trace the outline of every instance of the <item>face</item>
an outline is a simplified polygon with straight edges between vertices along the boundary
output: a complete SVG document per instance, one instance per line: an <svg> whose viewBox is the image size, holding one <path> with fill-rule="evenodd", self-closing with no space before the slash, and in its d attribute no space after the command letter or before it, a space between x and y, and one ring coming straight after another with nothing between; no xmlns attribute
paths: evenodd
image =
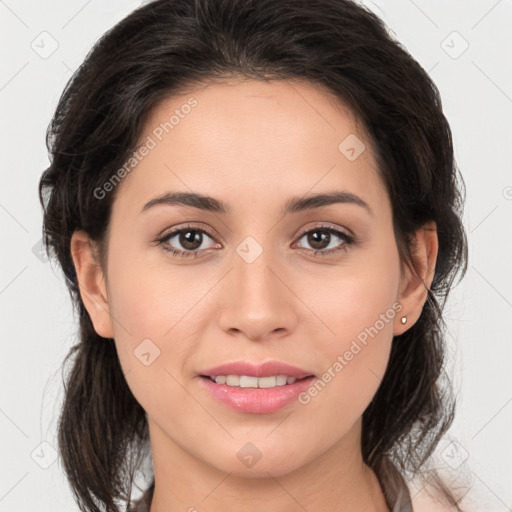
<svg viewBox="0 0 512 512"><path fill-rule="evenodd" d="M137 163L117 186L109 229L106 290L109 319L101 323L96 312L95 327L114 338L123 371L132 393L147 413L153 447L235 474L253 476L286 474L337 450L357 450L361 416L377 390L387 366L393 335L400 332L401 267L393 229L391 204L378 172L370 142L346 109L319 87L297 82L235 81L208 86L168 100L154 111L141 138ZM213 382L202 375L218 365L241 362L257 365L271 361L291 365L307 378L285 386L265 388L283 381L270 376L294 374L289 368L268 365L265 380L243 380L253 390ZM170 194L198 194L215 199L198 204L173 202ZM255 377L261 368L234 367L209 373ZM305 201L314 195L328 195L329 200ZM261 457L252 467L246 456Z"/></svg>

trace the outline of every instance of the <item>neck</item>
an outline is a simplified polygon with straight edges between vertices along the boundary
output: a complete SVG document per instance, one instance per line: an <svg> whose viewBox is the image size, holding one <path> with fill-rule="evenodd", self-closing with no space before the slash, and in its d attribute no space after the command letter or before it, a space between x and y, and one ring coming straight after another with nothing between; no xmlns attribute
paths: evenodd
<svg viewBox="0 0 512 512"><path fill-rule="evenodd" d="M360 422L336 445L305 465L279 476L267 472L267 477L248 477L222 471L184 451L176 444L155 424L149 422L153 458L155 486L150 512L212 512L235 509L239 512L253 512L263 510L267 512L296 512L306 510L335 510L339 512L354 512L362 510L369 512L389 512L381 487L375 474L362 460L360 448Z"/></svg>

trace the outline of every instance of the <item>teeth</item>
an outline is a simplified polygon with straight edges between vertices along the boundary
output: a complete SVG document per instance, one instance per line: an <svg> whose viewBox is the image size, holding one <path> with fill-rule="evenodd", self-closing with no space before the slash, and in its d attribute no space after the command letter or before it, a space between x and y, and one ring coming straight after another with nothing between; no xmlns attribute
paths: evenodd
<svg viewBox="0 0 512 512"><path fill-rule="evenodd" d="M276 377L276 384L279 386L285 385L287 383L287 379L286 376L280 375ZM291 380L291 377L290 378Z"/></svg>
<svg viewBox="0 0 512 512"><path fill-rule="evenodd" d="M277 376L269 376L267 377L259 378L258 381L257 386L260 388L269 388L276 387L277 385ZM286 384L286 380L285 378L285 382ZM282 385L284 384L279 384Z"/></svg>
<svg viewBox="0 0 512 512"><path fill-rule="evenodd" d="M259 380L257 377L241 376L239 378L239 386L245 388L249 387L256 388L258 387Z"/></svg>
<svg viewBox="0 0 512 512"><path fill-rule="evenodd" d="M227 376L226 377L226 384L230 386L240 386L240 376L234 375L229 375Z"/></svg>
<svg viewBox="0 0 512 512"><path fill-rule="evenodd" d="M247 376L229 375L225 376L221 375L214 378L215 382L219 384L225 384L232 387L253 388L270 388L292 384L297 380L295 377L288 377L284 375L271 376L259 378L252 376Z"/></svg>

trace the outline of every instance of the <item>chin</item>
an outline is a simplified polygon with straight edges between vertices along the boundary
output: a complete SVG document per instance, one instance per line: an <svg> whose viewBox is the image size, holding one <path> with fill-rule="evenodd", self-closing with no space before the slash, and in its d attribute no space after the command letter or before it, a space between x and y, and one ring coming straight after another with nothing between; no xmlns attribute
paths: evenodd
<svg viewBox="0 0 512 512"><path fill-rule="evenodd" d="M219 464L219 459L215 460L213 465L223 472L230 473L234 476L246 478L268 478L269 474L275 477L280 477L297 470L308 461L299 460L297 456L297 449L293 447L287 452L276 453L276 451L268 449L269 453L267 455L265 450L257 450L249 445L244 449L235 453L235 457L223 458L223 464Z"/></svg>

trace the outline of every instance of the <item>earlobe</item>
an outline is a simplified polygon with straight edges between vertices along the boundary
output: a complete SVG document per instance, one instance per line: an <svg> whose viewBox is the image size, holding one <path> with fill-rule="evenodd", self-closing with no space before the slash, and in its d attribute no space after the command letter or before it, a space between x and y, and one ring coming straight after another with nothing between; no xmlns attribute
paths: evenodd
<svg viewBox="0 0 512 512"><path fill-rule="evenodd" d="M77 277L80 294L85 307L88 312L95 330L97 334L105 338L113 338L114 335L108 300L107 290L103 272L95 250L95 245L86 232L77 229L72 236L70 246L71 253Z"/></svg>
<svg viewBox="0 0 512 512"><path fill-rule="evenodd" d="M417 230L411 246L412 265L406 265L401 279L399 301L403 307L399 316L395 319L394 335L400 335L413 325L414 325L420 316L424 305L428 297L428 292L433 280L438 251L438 241L436 225L434 221L429 221ZM401 320L404 316L408 317L405 325Z"/></svg>

